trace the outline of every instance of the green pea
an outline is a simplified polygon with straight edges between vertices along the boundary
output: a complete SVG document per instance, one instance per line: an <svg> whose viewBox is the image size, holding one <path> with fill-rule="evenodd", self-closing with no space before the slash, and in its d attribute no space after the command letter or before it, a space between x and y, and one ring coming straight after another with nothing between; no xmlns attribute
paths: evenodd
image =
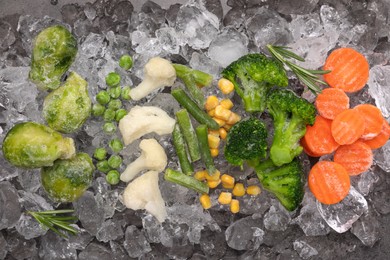
<svg viewBox="0 0 390 260"><path fill-rule="evenodd" d="M115 169L119 168L122 163L122 158L118 155L112 155L108 160L108 164L111 168Z"/></svg>
<svg viewBox="0 0 390 260"><path fill-rule="evenodd" d="M107 153L106 149L104 148L96 148L93 157L100 161L101 161L105 159L106 159Z"/></svg>
<svg viewBox="0 0 390 260"><path fill-rule="evenodd" d="M100 172L106 173L112 169L110 167L107 160L105 160L97 162L96 167Z"/></svg>
<svg viewBox="0 0 390 260"><path fill-rule="evenodd" d="M127 115L127 111L124 109L118 109L116 112L115 116L115 120L118 122L125 116Z"/></svg>
<svg viewBox="0 0 390 260"><path fill-rule="evenodd" d="M130 87L128 86L124 87L123 87L121 91L121 99L125 100L129 100L131 99L130 94Z"/></svg>
<svg viewBox="0 0 390 260"><path fill-rule="evenodd" d="M131 56L127 55L123 55L120 59L119 62L119 66L124 69L127 70L128 70L132 67L133 63L133 60Z"/></svg>
<svg viewBox="0 0 390 260"><path fill-rule="evenodd" d="M110 94L111 98L116 99L120 97L121 93L121 87L119 86L115 87L113 87L108 89L108 93Z"/></svg>
<svg viewBox="0 0 390 260"><path fill-rule="evenodd" d="M97 116L103 116L104 113L106 109L105 106L104 106L99 103L95 103L97 104L94 104L92 108L92 112L93 116L99 117Z"/></svg>
<svg viewBox="0 0 390 260"><path fill-rule="evenodd" d="M105 121L114 121L115 119L115 110L114 110L110 108L109 108L105 110L103 117Z"/></svg>
<svg viewBox="0 0 390 260"><path fill-rule="evenodd" d="M110 87L115 87L119 85L120 83L121 78L119 74L115 72L111 72L106 76L105 81L106 79L106 84Z"/></svg>
<svg viewBox="0 0 390 260"><path fill-rule="evenodd" d="M111 170L107 173L106 178L107 183L112 184L110 185L115 185L119 183L120 179L120 175L118 171L116 170Z"/></svg>
<svg viewBox="0 0 390 260"><path fill-rule="evenodd" d="M112 134L116 132L117 127L116 126L113 122L106 122L103 126L103 131L108 134Z"/></svg>
<svg viewBox="0 0 390 260"><path fill-rule="evenodd" d="M107 109L112 109L116 111L117 110L121 108L122 107L122 103L121 100L117 99L114 99L110 101L107 106L109 108Z"/></svg>
<svg viewBox="0 0 390 260"><path fill-rule="evenodd" d="M103 90L98 93L97 92L96 98L97 102L102 105L106 105L110 100L111 99L109 94L108 92Z"/></svg>
<svg viewBox="0 0 390 260"><path fill-rule="evenodd" d="M123 148L124 147L122 141L117 138L115 138L110 141L109 146L114 153L116 153L120 152Z"/></svg>

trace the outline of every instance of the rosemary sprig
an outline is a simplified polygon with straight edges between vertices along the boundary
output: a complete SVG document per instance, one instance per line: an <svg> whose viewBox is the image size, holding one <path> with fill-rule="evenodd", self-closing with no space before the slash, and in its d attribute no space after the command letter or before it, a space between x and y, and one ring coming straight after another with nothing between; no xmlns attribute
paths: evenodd
<svg viewBox="0 0 390 260"><path fill-rule="evenodd" d="M75 211L67 208L63 210L52 210L36 212L31 211L27 211L27 213L34 217L39 224L43 227L47 227L57 234L63 237L68 237L63 231L67 232L73 235L77 234L79 232L75 228L69 225L77 221L77 217L73 216L65 215L59 215L64 214L72 213Z"/></svg>
<svg viewBox="0 0 390 260"><path fill-rule="evenodd" d="M306 61L302 57L288 50L288 47L280 46L275 46L268 44L267 47L272 56L277 60L291 69L291 70L303 84L307 86L314 94L320 93L321 90L318 84L322 84L327 85L327 83L319 79L318 75L326 74L330 72L329 70L309 70L295 64L287 59L294 59L302 62Z"/></svg>

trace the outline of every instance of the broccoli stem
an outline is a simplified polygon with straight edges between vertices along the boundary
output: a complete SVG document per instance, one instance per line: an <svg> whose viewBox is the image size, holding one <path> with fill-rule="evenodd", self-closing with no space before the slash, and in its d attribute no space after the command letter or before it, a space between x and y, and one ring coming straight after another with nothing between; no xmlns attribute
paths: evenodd
<svg viewBox="0 0 390 260"><path fill-rule="evenodd" d="M179 160L180 167L183 173L191 176L194 171L193 167L188 159L188 158L185 141L179 125L177 124L176 123L172 134L173 142L177 156L178 156Z"/></svg>
<svg viewBox="0 0 390 260"><path fill-rule="evenodd" d="M172 96L185 108L186 108L189 113L201 124L205 124L210 128L214 130L220 129L219 128L219 124L215 121L203 110L181 89L175 89L171 91Z"/></svg>
<svg viewBox="0 0 390 260"><path fill-rule="evenodd" d="M196 132L200 149L202 159L205 165L209 175L213 175L216 171L216 170L213 159L211 155L210 150L208 143L208 130L206 125L200 125L196 128Z"/></svg>
<svg viewBox="0 0 390 260"><path fill-rule="evenodd" d="M177 121L180 127L180 129L184 137L185 142L186 142L189 154L192 162L199 160L201 157L198 142L195 131L193 127L187 110L186 109L182 109L176 113Z"/></svg>
<svg viewBox="0 0 390 260"><path fill-rule="evenodd" d="M200 86L207 86L211 84L213 79L212 75L209 74L198 70L192 69L184 65L178 64L172 64L176 71L176 73L177 77L182 78L187 74L191 74L196 84Z"/></svg>
<svg viewBox="0 0 390 260"><path fill-rule="evenodd" d="M209 192L209 188L206 183L197 180L193 177L184 174L178 171L169 168L165 171L164 178L165 180L178 184L185 187L196 191L202 194L206 194Z"/></svg>

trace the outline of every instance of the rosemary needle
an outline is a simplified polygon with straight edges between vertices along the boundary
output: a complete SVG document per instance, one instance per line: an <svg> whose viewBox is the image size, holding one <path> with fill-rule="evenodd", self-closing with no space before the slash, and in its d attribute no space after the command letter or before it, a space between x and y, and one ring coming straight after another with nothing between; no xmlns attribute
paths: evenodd
<svg viewBox="0 0 390 260"><path fill-rule="evenodd" d="M289 61L288 59L294 59L302 62L306 61L302 57L288 50L288 47L280 46L275 46L268 44L267 47L272 56L277 60L291 69L291 70L303 84L307 86L314 94L320 93L321 90L318 84L322 84L327 85L327 83L319 79L317 75L321 75L331 72L328 70L312 70L306 69Z"/></svg>

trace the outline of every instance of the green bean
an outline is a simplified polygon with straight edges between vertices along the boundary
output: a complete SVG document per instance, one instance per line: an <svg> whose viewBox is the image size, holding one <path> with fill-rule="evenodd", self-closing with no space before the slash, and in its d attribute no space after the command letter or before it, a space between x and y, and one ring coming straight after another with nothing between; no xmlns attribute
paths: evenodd
<svg viewBox="0 0 390 260"><path fill-rule="evenodd" d="M178 184L187 188L192 189L202 194L207 193L209 192L209 188L206 183L199 181L193 177L191 176L186 175L178 171L169 168L165 171L164 178L165 180Z"/></svg>
<svg viewBox="0 0 390 260"><path fill-rule="evenodd" d="M178 156L180 167L183 173L187 175L191 175L194 171L193 167L188 158L185 141L179 125L175 123L174 129L172 135L173 142L177 156Z"/></svg>
<svg viewBox="0 0 390 260"><path fill-rule="evenodd" d="M201 155L203 162L205 165L209 175L213 175L216 171L216 170L213 159L211 155L210 150L208 143L208 130L206 125L199 125L196 129L196 133L198 140Z"/></svg>
<svg viewBox="0 0 390 260"><path fill-rule="evenodd" d="M177 121L184 138L185 141L187 145L188 151L192 162L199 160L201 158L197 137L195 131L193 127L187 110L186 109L182 109L176 113Z"/></svg>

